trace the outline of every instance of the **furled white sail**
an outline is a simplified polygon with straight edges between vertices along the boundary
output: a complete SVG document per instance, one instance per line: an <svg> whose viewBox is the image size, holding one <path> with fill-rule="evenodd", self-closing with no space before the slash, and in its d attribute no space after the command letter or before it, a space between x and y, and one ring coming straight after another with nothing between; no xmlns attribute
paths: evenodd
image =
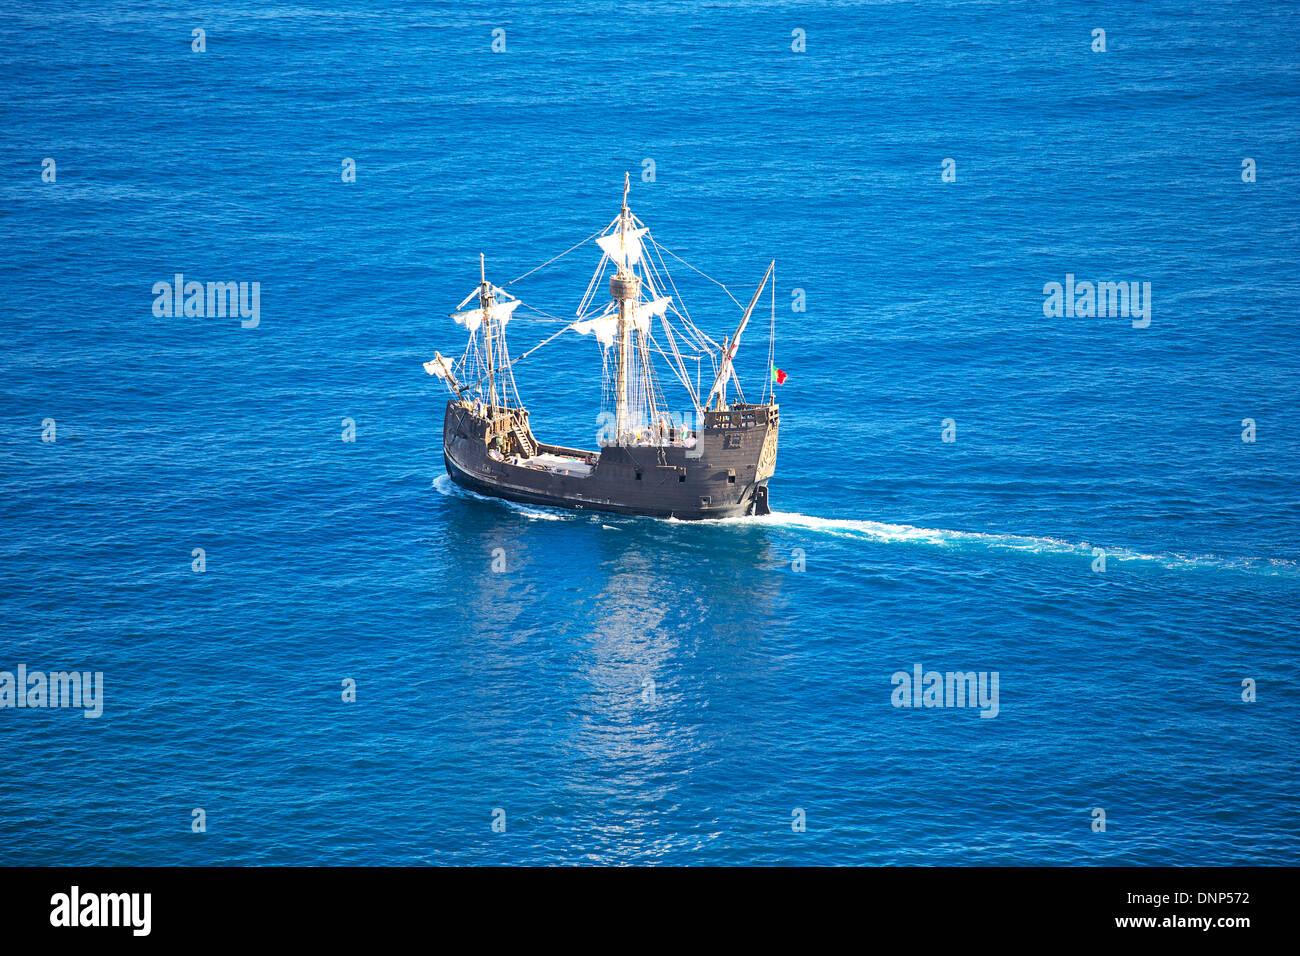
<svg viewBox="0 0 1300 956"><path fill-rule="evenodd" d="M573 329L581 334L594 334L602 346L608 347L612 345L617 335L618 316L614 311L594 318L579 321L573 324ZM657 316L662 318L673 297L661 297L649 302L635 306L630 316L630 324L633 329L645 333L650 331L651 319Z"/></svg>
<svg viewBox="0 0 1300 956"><path fill-rule="evenodd" d="M450 316L458 323L465 326L469 332L474 333L480 326L483 319L483 308L478 308L455 313ZM520 299L504 302L497 302L493 304L491 314L493 321L503 326L507 324L514 310L521 304Z"/></svg>
<svg viewBox="0 0 1300 956"><path fill-rule="evenodd" d="M649 330L649 318L654 317L662 317L672 300L672 296L656 298L650 302L638 305L634 308L633 319L634 326L639 330L644 332Z"/></svg>
<svg viewBox="0 0 1300 956"><path fill-rule="evenodd" d="M612 346L617 332L617 316L612 313L594 318L583 320L573 324L573 329L581 334L594 334L602 346L607 347Z"/></svg>
<svg viewBox="0 0 1300 956"><path fill-rule="evenodd" d="M435 356L433 360L422 364L428 374L433 375L445 381L454 381L451 363L448 359L435 351Z"/></svg>
<svg viewBox="0 0 1300 956"><path fill-rule="evenodd" d="M596 242L615 264L628 269L641 260L643 248L640 239L648 230L644 228L637 228L627 231L616 231L605 236L597 238Z"/></svg>

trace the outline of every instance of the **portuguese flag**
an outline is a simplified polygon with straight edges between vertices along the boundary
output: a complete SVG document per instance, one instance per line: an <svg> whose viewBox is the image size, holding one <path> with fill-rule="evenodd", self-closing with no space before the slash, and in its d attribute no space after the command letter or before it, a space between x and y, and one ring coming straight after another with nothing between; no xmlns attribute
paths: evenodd
<svg viewBox="0 0 1300 956"><path fill-rule="evenodd" d="M788 376L786 372L772 365L772 380L775 385L780 385L785 383Z"/></svg>

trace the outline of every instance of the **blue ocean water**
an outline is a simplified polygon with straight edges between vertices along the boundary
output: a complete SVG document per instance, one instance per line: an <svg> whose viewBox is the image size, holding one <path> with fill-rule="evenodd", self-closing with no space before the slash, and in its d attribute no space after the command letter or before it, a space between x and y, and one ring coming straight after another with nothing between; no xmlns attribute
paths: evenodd
<svg viewBox="0 0 1300 956"><path fill-rule="evenodd" d="M1293 4L1067 3L226 4L221 10L129 3L6 5L0 179L4 332L0 342L0 669L103 671L104 713L0 708L0 863L1299 864L1296 619L1300 604L1297 264L1300 19ZM769 518L693 524L521 508L459 492L441 472L442 390L420 367L436 350L458 355L464 332L445 317L476 281L480 250L497 282L513 279L594 232L616 215L626 170L634 209L663 244L744 298L775 257L781 447ZM518 383L542 440L592 446L601 361L592 341L572 336L518 365ZM152 286L178 273L202 281L260 282L260 320L154 316ZM924 670L998 672L1000 710L894 707L892 674ZM1044 285L1066 279L1150 282L1151 319L1044 315ZM510 288L555 315L571 315L597 258L584 248ZM677 267L680 295L715 338L730 331L737 310L715 286ZM767 362L759 334L737 360L755 392ZM558 328L521 318L509 330L517 353Z"/></svg>

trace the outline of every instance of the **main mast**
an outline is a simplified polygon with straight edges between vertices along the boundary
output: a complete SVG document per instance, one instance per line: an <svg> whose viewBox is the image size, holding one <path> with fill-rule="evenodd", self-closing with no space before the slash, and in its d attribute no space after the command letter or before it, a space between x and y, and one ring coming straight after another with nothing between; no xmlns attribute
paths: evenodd
<svg viewBox="0 0 1300 956"><path fill-rule="evenodd" d="M640 280L633 271L627 249L629 237L633 230L632 218L627 201L630 183L629 176L625 172L625 185L619 223L619 244L624 253L616 260L616 271L610 280L610 296L619 302L617 329L618 348L615 399L615 443L623 444L630 432L629 421L628 378L632 355L631 338L634 310L639 299Z"/></svg>

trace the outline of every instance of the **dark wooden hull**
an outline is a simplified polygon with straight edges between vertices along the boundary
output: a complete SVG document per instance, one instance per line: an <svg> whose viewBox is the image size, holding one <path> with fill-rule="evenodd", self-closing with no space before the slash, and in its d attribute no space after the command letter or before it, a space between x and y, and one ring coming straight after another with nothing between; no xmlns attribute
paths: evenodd
<svg viewBox="0 0 1300 956"><path fill-rule="evenodd" d="M526 411L513 410L513 427L504 427L501 410L492 418L469 402L449 400L444 417L444 461L448 474L456 483L477 493L528 504L678 519L712 519L767 513L767 484L774 471L779 421L779 406L737 405L724 412L706 412L704 426L692 448L682 445L607 445L598 453L538 443L529 429ZM583 460L591 468L587 474L563 474L510 460L525 450Z"/></svg>

